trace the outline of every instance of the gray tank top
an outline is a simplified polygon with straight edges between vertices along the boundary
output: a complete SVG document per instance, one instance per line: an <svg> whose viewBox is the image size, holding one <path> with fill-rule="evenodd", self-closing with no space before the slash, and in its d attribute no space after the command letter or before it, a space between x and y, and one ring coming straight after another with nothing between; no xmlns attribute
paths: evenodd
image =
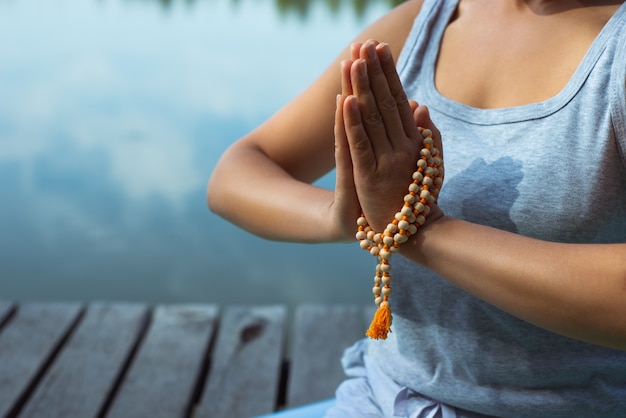
<svg viewBox="0 0 626 418"><path fill-rule="evenodd" d="M566 87L554 97L539 103L493 110L477 109L449 100L438 93L434 84L434 70L442 36L459 0L426 0L399 58L398 68L409 97L429 106L433 120L443 133L446 177L439 201L445 214L547 241L598 243L626 243L626 5L622 5L595 40ZM459 408L502 417L626 417L626 352L595 346L551 333L518 319L462 291L436 275L399 256L394 259L393 332L388 340L370 342L369 352L382 370L400 385Z"/></svg>

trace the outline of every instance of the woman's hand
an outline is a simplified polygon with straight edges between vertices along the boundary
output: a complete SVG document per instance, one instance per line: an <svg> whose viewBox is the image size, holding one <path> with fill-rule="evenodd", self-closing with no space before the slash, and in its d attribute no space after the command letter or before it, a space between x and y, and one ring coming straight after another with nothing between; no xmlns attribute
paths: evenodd
<svg viewBox="0 0 626 418"><path fill-rule="evenodd" d="M352 181L360 207L373 229L381 232L401 207L422 146L422 138L417 125L432 129L436 146L441 149L441 141L439 133L430 119L427 108L408 101L398 76L388 45L367 40L364 44L355 44L352 48L352 60L342 62L342 113L337 113L335 130L336 144L349 145L350 163L353 175ZM342 154L342 160L337 162L339 180L339 164L343 165L342 178L347 178L348 165L346 155Z"/></svg>
<svg viewBox="0 0 626 418"><path fill-rule="evenodd" d="M328 218L334 225L330 229L337 229L340 237L349 240L353 240L356 229L355 221L361 212L361 209L356 190L353 174L353 168L349 146L345 133L345 128L342 114L344 105L345 95L337 95L334 130L335 138L335 155L336 179L334 199L330 208Z"/></svg>

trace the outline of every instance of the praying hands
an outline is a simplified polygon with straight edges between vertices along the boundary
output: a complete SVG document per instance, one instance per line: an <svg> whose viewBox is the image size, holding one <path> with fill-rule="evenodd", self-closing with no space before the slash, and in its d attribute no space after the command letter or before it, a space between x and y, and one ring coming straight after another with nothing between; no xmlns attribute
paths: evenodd
<svg viewBox="0 0 626 418"><path fill-rule="evenodd" d="M382 231L400 208L422 147L423 138L419 131L418 126L430 129L433 133L436 148L441 149L441 136L430 119L427 108L407 99L396 70L388 45L371 40L361 44L353 44L351 49L352 59L342 61L341 66L342 92L338 95L335 119L335 146L337 173L337 193L342 191L358 200L360 207L374 230Z"/></svg>

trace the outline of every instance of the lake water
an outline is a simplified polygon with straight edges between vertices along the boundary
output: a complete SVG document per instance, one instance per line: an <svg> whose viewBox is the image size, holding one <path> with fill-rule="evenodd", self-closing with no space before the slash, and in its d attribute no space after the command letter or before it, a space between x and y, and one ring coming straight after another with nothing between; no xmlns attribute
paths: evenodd
<svg viewBox="0 0 626 418"><path fill-rule="evenodd" d="M370 303L374 260L355 244L311 245L268 242L245 233L209 212L205 202L205 185L216 161L229 144L261 122L307 86L360 30L392 7L385 2L232 0L125 0L0 0L0 299L29 300L116 300L156 302L281 303L292 305L305 302ZM332 174L321 181L321 186L332 187Z"/></svg>

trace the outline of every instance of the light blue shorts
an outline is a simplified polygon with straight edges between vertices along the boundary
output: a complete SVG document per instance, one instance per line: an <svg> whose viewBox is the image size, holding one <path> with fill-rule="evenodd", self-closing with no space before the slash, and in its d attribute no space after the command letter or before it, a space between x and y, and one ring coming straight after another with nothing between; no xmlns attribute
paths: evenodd
<svg viewBox="0 0 626 418"><path fill-rule="evenodd" d="M322 401L278 412L260 417L256 418L321 418L325 416L327 410L329 410L335 403L335 399L331 399Z"/></svg>
<svg viewBox="0 0 626 418"><path fill-rule="evenodd" d="M389 417L414 418L484 418L488 416L459 409L427 397L399 385L384 374L372 360L366 354L367 342L364 338L345 350L342 360L342 364L348 379L341 383L336 391L336 398L323 401L271 414L260 418L385 418Z"/></svg>
<svg viewBox="0 0 626 418"><path fill-rule="evenodd" d="M367 354L368 339L363 339L346 349L342 358L342 365L346 374L349 378L340 384L336 391L336 401L321 417L328 418L381 418L385 417L420 418L465 418L465 415L457 414L458 410L451 406L429 398L401 386L383 373L374 361Z"/></svg>

